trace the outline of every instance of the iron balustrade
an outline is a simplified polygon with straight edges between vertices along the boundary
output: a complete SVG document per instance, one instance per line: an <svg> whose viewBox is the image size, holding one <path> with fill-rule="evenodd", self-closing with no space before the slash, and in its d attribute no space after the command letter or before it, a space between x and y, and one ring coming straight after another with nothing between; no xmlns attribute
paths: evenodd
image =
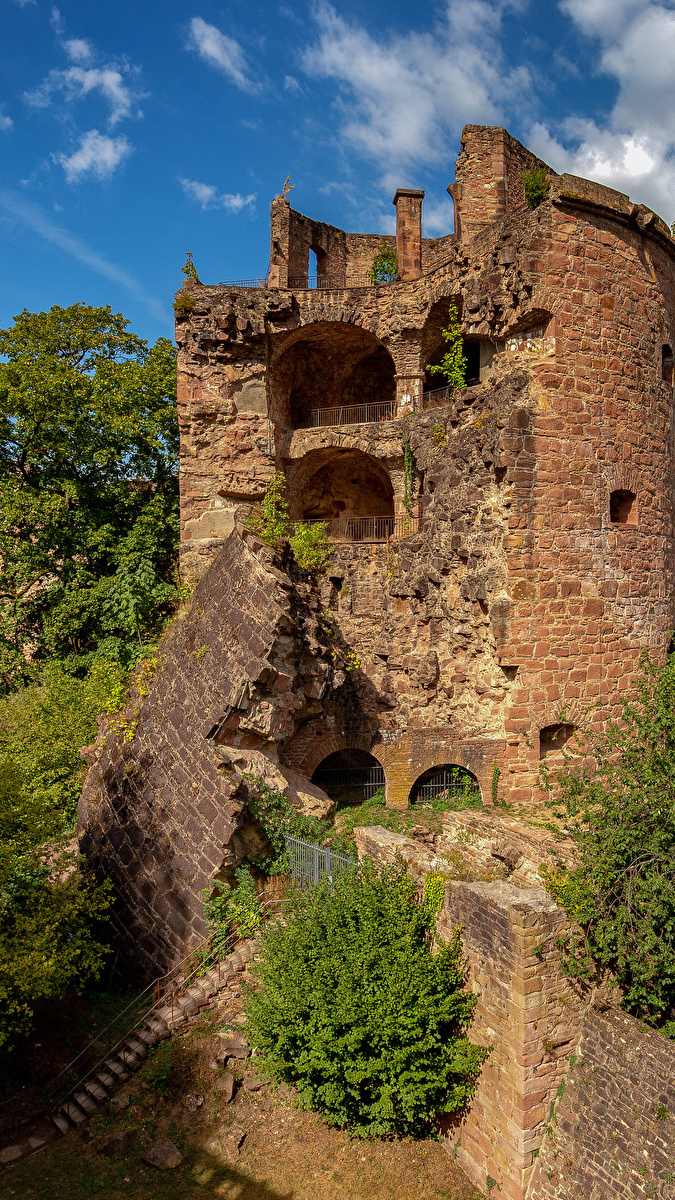
<svg viewBox="0 0 675 1200"><path fill-rule="evenodd" d="M343 518L324 520L316 517L297 524L311 525L322 524L325 528L326 535L331 541L354 543L385 542L392 538L403 537L419 532L423 526L420 516L410 517L406 514L400 516L383 516L352 518Z"/></svg>
<svg viewBox="0 0 675 1200"><path fill-rule="evenodd" d="M311 780L333 798L346 791L359 790L363 795L363 799L371 799L376 792L385 787L385 779L384 770L381 766L356 768L317 769Z"/></svg>
<svg viewBox="0 0 675 1200"><path fill-rule="evenodd" d="M452 401L454 393L457 389L449 385L443 387L424 392L422 396L415 397L413 401L413 412L419 412L429 411L448 404ZM471 379L466 382L465 387L472 387L479 384L479 379Z"/></svg>
<svg viewBox="0 0 675 1200"><path fill-rule="evenodd" d="M332 407L311 411L311 427L319 427L358 424L364 423L379 422L393 419L394 411L394 401L384 401L370 404Z"/></svg>
<svg viewBox="0 0 675 1200"><path fill-rule="evenodd" d="M322 847L317 843L310 842L291 836L286 836L285 840L289 863L289 873L296 882L305 886L318 883L326 875L331 883L335 875L341 871L355 868L359 865L356 860L347 855L336 852L329 847Z"/></svg>
<svg viewBox="0 0 675 1200"><path fill-rule="evenodd" d="M263 277L225 281L220 281L217 286L231 288L245 288L260 289L273 288L277 290L344 290L367 287L382 286L382 284L374 284L368 275L353 276L347 283L344 277L316 276L304 276L289 277L288 284L271 284L268 277Z"/></svg>
<svg viewBox="0 0 675 1200"><path fill-rule="evenodd" d="M481 793L477 782L470 772L459 766L449 766L441 768L433 774L424 778L414 786L411 798L411 803L422 803L442 797L451 799L468 798L481 799Z"/></svg>

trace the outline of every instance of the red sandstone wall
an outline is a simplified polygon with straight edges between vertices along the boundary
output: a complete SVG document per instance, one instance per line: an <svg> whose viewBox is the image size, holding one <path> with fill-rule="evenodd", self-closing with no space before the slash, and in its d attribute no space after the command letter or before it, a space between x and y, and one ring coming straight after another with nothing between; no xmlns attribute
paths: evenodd
<svg viewBox="0 0 675 1200"><path fill-rule="evenodd" d="M469 242L484 229L502 217L518 208L524 201L522 171L536 167L545 169L550 176L556 173L502 128L468 125L463 129L460 153L455 165L456 182L448 188L455 202L455 232L462 242Z"/></svg>
<svg viewBox="0 0 675 1200"><path fill-rule="evenodd" d="M671 389L660 377L660 347L675 337L673 245L657 217L609 190L561 178L554 182L551 202L502 217L474 239L470 249L448 244L448 258L434 273L410 284L332 293L240 292L194 288L200 304L179 325L185 550L210 554L219 539L199 536L219 520L216 507L260 494L275 464L302 481L301 459L338 448L359 448L385 466L401 503L401 432L396 423L297 433L258 413L235 412L238 387L266 380L267 396L275 397L277 363L311 330L367 330L387 350L406 389L427 360L430 329L451 296L461 296L464 332L507 346L495 360L495 375L463 404L405 420L418 462L425 529L421 538L399 548L407 561L402 588L389 560L400 550L341 548L331 569L356 596L370 596L362 615L336 600L342 636L352 642L369 702L372 736L391 739L397 803L409 783L401 767L408 730L422 728L428 738L451 737L458 748L484 730L502 768L501 797L520 801L538 797L539 729L562 719L579 724L589 704L613 711L630 684L644 644L663 654L673 620ZM639 524L619 527L609 521L609 492L628 487L638 495ZM431 685L419 663L433 651L438 668ZM498 570L478 580L486 546ZM395 648L391 666L377 651L387 639ZM513 164L520 152L504 139ZM426 594L416 591L418 577L425 578ZM498 399L510 379L509 399Z"/></svg>

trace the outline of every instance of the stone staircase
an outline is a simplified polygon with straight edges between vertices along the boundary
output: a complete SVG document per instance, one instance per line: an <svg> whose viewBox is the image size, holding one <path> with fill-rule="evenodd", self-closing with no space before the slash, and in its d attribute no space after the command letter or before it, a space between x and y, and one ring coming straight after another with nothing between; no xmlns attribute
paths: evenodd
<svg viewBox="0 0 675 1200"><path fill-rule="evenodd" d="M86 1072L51 1115L54 1131L51 1136L26 1136L23 1140L0 1150L0 1166L8 1166L42 1149L55 1135L66 1134L90 1118L111 1097L118 1085L126 1081L144 1062L151 1048L166 1038L192 1017L210 1006L218 992L229 984L238 972L242 972L255 953L255 939L248 939L238 944L228 956L199 974L192 972L184 982L179 977L157 1002L148 1009L133 1032L127 1032L110 1051Z"/></svg>

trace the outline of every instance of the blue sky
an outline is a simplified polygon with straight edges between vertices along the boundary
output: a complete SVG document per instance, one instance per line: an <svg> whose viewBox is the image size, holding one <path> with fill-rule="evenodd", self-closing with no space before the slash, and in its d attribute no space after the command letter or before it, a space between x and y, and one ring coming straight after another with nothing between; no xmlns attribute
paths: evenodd
<svg viewBox="0 0 675 1200"><path fill-rule="evenodd" d="M268 203L291 172L293 205L301 211L350 230L393 230L392 196L397 185L423 186L425 233L431 236L452 230L452 206L446 195L464 123L502 124L554 166L603 181L654 207L668 222L675 220L675 0L447 0L437 3L275 0L98 0L94 3L0 0L0 326L6 326L23 307L36 311L57 303L109 303L130 318L134 331L150 339L173 333L171 304L186 250L191 250L204 283L263 275L268 267Z"/></svg>

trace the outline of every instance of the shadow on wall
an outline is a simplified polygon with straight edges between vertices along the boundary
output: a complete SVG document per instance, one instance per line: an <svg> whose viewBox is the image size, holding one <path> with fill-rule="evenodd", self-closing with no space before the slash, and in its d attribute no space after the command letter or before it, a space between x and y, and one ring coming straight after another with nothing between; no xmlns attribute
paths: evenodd
<svg viewBox="0 0 675 1200"><path fill-rule="evenodd" d="M392 484L386 469L375 459L361 451L333 447L306 455L289 480L292 516L305 520L320 519L329 521L370 516L394 516L394 496Z"/></svg>
<svg viewBox="0 0 675 1200"><path fill-rule="evenodd" d="M304 328L294 333L274 359L269 376L270 414L285 430L307 428L322 422L321 418L311 415L335 408L369 405L395 401L395 369L393 360L384 346L374 335L363 329L343 323L323 322Z"/></svg>

